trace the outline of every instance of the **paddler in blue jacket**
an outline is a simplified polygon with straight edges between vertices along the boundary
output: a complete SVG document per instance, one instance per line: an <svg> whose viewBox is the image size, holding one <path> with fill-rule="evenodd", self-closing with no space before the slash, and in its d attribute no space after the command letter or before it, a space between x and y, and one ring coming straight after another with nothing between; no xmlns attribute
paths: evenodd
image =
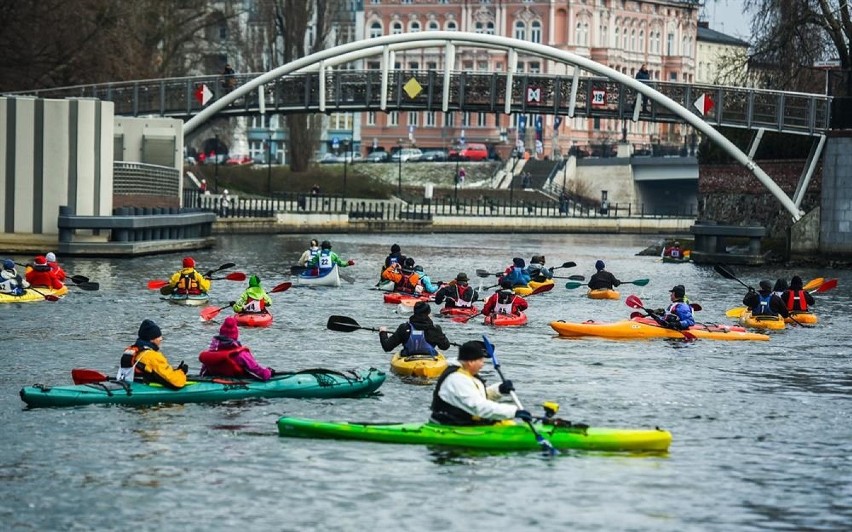
<svg viewBox="0 0 852 532"><path fill-rule="evenodd" d="M665 312L663 319L668 326L673 329L681 330L687 329L695 324L692 308L685 300L685 286L676 284L670 292L671 304Z"/></svg>
<svg viewBox="0 0 852 532"><path fill-rule="evenodd" d="M478 341L469 341L460 346L456 363L449 365L439 378L433 393L431 422L449 425L484 425L493 424L501 420L519 418L525 421L533 420L530 412L517 408L513 404L501 403L494 400L514 390L513 383L509 380L487 386L484 380L478 375L485 363L486 353L483 343Z"/></svg>
<svg viewBox="0 0 852 532"><path fill-rule="evenodd" d="M418 355L437 355L437 349L447 350L451 345L440 326L435 325L429 316L431 309L429 304L423 301L418 301L413 308L413 315L408 321L400 325L392 335L388 333L386 327L380 327L379 336L382 347L385 352L389 352L398 346L403 345L401 353L403 356Z"/></svg>
<svg viewBox="0 0 852 532"><path fill-rule="evenodd" d="M513 265L508 267L498 281L502 283L502 281L507 280L511 282L513 287L524 286L528 286L531 279L526 267L525 260L522 258L517 257L513 259Z"/></svg>

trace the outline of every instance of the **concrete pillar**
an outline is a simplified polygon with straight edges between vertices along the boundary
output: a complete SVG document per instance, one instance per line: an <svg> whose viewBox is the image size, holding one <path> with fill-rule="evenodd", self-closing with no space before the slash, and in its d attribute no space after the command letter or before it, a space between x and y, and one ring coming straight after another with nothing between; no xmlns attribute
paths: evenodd
<svg viewBox="0 0 852 532"><path fill-rule="evenodd" d="M843 255L852 256L852 130L830 131L826 142L823 163L823 172L820 217L820 239L819 248L821 253L834 256Z"/></svg>

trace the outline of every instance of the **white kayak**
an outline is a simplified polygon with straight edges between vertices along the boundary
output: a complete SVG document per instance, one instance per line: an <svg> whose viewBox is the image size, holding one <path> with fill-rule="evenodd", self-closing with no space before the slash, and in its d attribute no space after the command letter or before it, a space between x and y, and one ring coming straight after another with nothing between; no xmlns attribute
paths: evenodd
<svg viewBox="0 0 852 532"><path fill-rule="evenodd" d="M295 277L299 285L316 286L341 286L341 280L339 270L339 266L334 265L330 271L324 275L317 276L315 275L311 275L311 270L306 270Z"/></svg>

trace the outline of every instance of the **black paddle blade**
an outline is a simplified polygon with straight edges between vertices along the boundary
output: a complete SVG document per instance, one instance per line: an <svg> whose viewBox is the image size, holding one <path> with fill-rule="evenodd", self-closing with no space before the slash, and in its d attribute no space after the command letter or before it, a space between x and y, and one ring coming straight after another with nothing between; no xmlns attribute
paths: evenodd
<svg viewBox="0 0 852 532"><path fill-rule="evenodd" d="M345 316L333 315L328 318L327 327L330 330L341 332L352 332L361 328L355 319Z"/></svg>
<svg viewBox="0 0 852 532"><path fill-rule="evenodd" d="M80 275L74 275L70 277L71 281L76 284L82 283L86 283L90 281L88 277Z"/></svg>
<svg viewBox="0 0 852 532"><path fill-rule="evenodd" d="M490 277L496 275L494 274L482 269L477 269L476 272L477 276L484 278Z"/></svg>
<svg viewBox="0 0 852 532"><path fill-rule="evenodd" d="M724 277L733 280L737 280L736 275L730 270L726 268L721 264L714 264L714 271L718 273Z"/></svg>
<svg viewBox="0 0 852 532"><path fill-rule="evenodd" d="M560 266L557 268L569 268L576 267L576 263L572 261L567 261L569 262L565 262Z"/></svg>
<svg viewBox="0 0 852 532"><path fill-rule="evenodd" d="M99 290L99 283L95 282L81 282L74 285L72 285L85 291L95 291Z"/></svg>
<svg viewBox="0 0 852 532"><path fill-rule="evenodd" d="M584 281L585 279L586 278L582 275L572 275L567 278L573 281Z"/></svg>

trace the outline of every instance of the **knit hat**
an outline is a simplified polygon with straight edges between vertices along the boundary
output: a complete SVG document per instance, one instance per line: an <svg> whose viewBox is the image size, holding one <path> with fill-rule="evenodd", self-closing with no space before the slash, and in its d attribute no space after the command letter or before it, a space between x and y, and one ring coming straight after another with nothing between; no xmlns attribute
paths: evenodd
<svg viewBox="0 0 852 532"><path fill-rule="evenodd" d="M465 272L459 272L456 277L456 281L459 282L467 282L470 280Z"/></svg>
<svg viewBox="0 0 852 532"><path fill-rule="evenodd" d="M761 280L759 284L761 290L770 291L771 291L772 287L772 283L770 281L766 280Z"/></svg>
<svg viewBox="0 0 852 532"><path fill-rule="evenodd" d="M3 262L3 268L9 270L13 270L15 267L15 262L10 259L5 259Z"/></svg>
<svg viewBox="0 0 852 532"><path fill-rule="evenodd" d="M46 260L48 263L55 262L56 262L56 255L52 252L48 252L46 255Z"/></svg>
<svg viewBox="0 0 852 532"><path fill-rule="evenodd" d="M431 311L430 305L423 301L418 301L413 308L413 313L416 315L423 314L428 315Z"/></svg>
<svg viewBox="0 0 852 532"><path fill-rule="evenodd" d="M332 247L330 242L326 240L322 242L321 247L323 249L331 249Z"/></svg>
<svg viewBox="0 0 852 532"><path fill-rule="evenodd" d="M391 253L399 253L401 250L400 246L397 244L393 244L391 247Z"/></svg>
<svg viewBox="0 0 852 532"><path fill-rule="evenodd" d="M791 290L802 290L803 288L803 282L800 276L793 276L790 282L790 286L789 286Z"/></svg>
<svg viewBox="0 0 852 532"><path fill-rule="evenodd" d="M232 316L228 316L224 321L219 330L219 335L234 340L239 340L239 331L237 319Z"/></svg>
<svg viewBox="0 0 852 532"><path fill-rule="evenodd" d="M403 262L403 267L411 269L413 269L413 268L415 264L415 260L411 257L407 257Z"/></svg>
<svg viewBox="0 0 852 532"><path fill-rule="evenodd" d="M541 264L543 261L541 256L537 255L531 257L531 263Z"/></svg>
<svg viewBox="0 0 852 532"><path fill-rule="evenodd" d="M515 257L517 258L513 258L513 264L515 267L524 268L525 266L525 262L523 258Z"/></svg>
<svg viewBox="0 0 852 532"><path fill-rule="evenodd" d="M509 280L504 280L500 282L500 287L504 289L512 289L512 282Z"/></svg>
<svg viewBox="0 0 852 532"><path fill-rule="evenodd" d="M193 258L189 257L185 257L182 262L183 267L186 268L194 268L196 264Z"/></svg>
<svg viewBox="0 0 852 532"><path fill-rule="evenodd" d="M260 278L256 275L251 275L249 279L249 287L259 287L261 283L261 282Z"/></svg>
<svg viewBox="0 0 852 532"><path fill-rule="evenodd" d="M682 285L676 285L669 291L674 294L676 298L681 298L685 297L685 287Z"/></svg>
<svg viewBox="0 0 852 532"><path fill-rule="evenodd" d="M138 331L138 337L143 340L148 341L153 340L162 336L161 330L157 324L151 320L145 319L141 324Z"/></svg>
<svg viewBox="0 0 852 532"><path fill-rule="evenodd" d="M598 271L604 270L605 268L605 263L601 260L597 260L595 264L595 269Z"/></svg>
<svg viewBox="0 0 852 532"><path fill-rule="evenodd" d="M484 343L480 341L468 341L461 345L459 349L458 360L476 360L487 357L487 354L485 348Z"/></svg>
<svg viewBox="0 0 852 532"><path fill-rule="evenodd" d="M776 292L782 292L786 290L788 286L786 280L782 278L778 278L780 279L777 279L773 287L773 291Z"/></svg>
<svg viewBox="0 0 852 532"><path fill-rule="evenodd" d="M46 258L43 256L36 256L34 259L34 264L37 265L46 265Z"/></svg>

